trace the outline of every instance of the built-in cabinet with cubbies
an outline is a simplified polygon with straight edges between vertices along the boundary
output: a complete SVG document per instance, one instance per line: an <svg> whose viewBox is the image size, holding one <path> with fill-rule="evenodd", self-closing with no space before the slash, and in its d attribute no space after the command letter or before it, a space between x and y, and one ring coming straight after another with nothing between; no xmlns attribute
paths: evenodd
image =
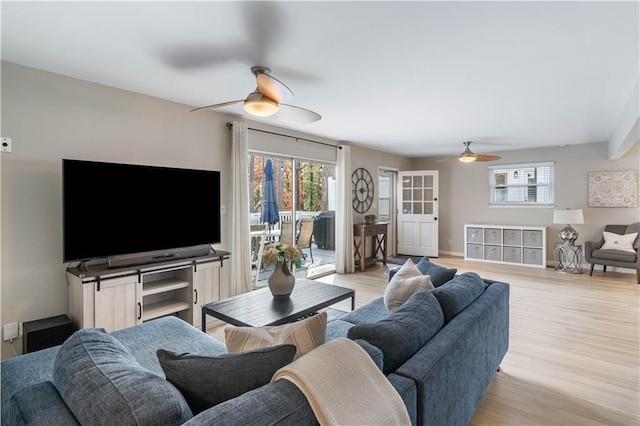
<svg viewBox="0 0 640 426"><path fill-rule="evenodd" d="M465 259L515 264L536 267L546 267L546 226L494 225L469 224L465 226Z"/></svg>
<svg viewBox="0 0 640 426"><path fill-rule="evenodd" d="M68 268L67 275L69 286L69 315L76 329L97 327L105 329L109 332L125 328L167 315L175 315L200 329L201 323L201 308L203 304L210 303L228 295L230 256L228 252L218 251L209 255L130 267L108 268L104 264L88 266L84 268Z"/></svg>

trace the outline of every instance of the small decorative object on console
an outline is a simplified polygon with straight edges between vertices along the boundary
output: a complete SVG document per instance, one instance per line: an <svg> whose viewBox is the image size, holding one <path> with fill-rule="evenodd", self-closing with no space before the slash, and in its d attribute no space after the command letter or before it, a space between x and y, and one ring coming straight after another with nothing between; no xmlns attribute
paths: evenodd
<svg viewBox="0 0 640 426"><path fill-rule="evenodd" d="M269 289L275 298L288 298L293 290L295 283L295 267L301 267L302 251L295 246L278 243L276 244L269 244L264 247L263 262L264 265L275 265L274 270L268 280Z"/></svg>
<svg viewBox="0 0 640 426"><path fill-rule="evenodd" d="M366 224L372 224L376 222L376 215L370 214L369 215L365 215L364 218Z"/></svg>

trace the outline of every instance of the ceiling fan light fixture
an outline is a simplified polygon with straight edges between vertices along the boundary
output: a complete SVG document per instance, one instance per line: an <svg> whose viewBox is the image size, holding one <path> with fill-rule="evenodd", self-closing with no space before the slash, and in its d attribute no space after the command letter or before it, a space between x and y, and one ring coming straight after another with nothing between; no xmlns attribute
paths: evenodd
<svg viewBox="0 0 640 426"><path fill-rule="evenodd" d="M459 159L459 161L467 163L476 161L476 157L472 154L463 153L458 159Z"/></svg>
<svg viewBox="0 0 640 426"><path fill-rule="evenodd" d="M278 112L279 106L277 102L257 91L255 91L248 95L244 102L244 110L248 113L255 116L264 117L271 116Z"/></svg>

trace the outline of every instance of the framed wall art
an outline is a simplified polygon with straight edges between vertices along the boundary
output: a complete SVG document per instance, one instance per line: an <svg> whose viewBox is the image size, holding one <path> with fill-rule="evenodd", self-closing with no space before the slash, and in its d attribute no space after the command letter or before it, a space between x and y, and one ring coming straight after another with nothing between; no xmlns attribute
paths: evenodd
<svg viewBox="0 0 640 426"><path fill-rule="evenodd" d="M588 176L589 198L588 203L589 207L638 207L638 171L603 171L601 172L590 172Z"/></svg>

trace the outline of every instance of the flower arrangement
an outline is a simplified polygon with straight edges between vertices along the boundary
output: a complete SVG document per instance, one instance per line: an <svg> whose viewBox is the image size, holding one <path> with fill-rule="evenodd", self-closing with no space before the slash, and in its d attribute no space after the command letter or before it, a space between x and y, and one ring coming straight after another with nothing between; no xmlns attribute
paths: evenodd
<svg viewBox="0 0 640 426"><path fill-rule="evenodd" d="M297 267L301 266L302 251L294 246L278 243L270 243L265 245L262 259L265 266L282 264L282 272L286 275L290 275L294 265Z"/></svg>

